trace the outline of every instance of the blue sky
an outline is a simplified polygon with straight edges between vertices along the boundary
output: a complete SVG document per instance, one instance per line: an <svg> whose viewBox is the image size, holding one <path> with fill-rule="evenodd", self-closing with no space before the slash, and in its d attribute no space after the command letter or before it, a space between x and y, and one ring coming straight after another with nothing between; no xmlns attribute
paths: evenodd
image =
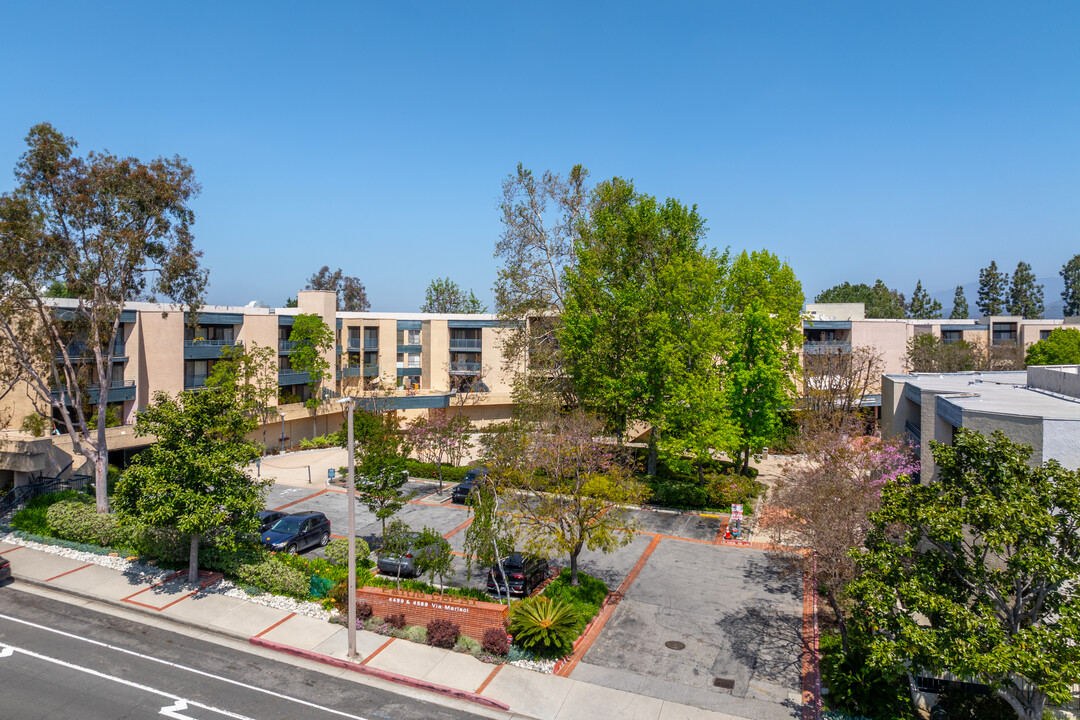
<svg viewBox="0 0 1080 720"><path fill-rule="evenodd" d="M81 147L143 157L178 154L190 160L202 185L195 233L211 272L210 303L239 304L255 299L278 305L324 263L362 278L375 311L415 311L431 278L448 275L489 302L497 265L491 254L500 226L496 204L502 180L520 162L538 171L584 164L595 179L632 177L640 191L697 205L708 222L710 246L770 250L791 261L809 297L838 282L882 279L909 295L917 279L934 292L972 281L991 258L1007 271L1026 259L1039 277L1055 278L1080 241L1080 2L913 2L491 3L469 2L362 3L35 2L0 2L0 190L7 191L28 128L45 120L79 141Z"/></svg>

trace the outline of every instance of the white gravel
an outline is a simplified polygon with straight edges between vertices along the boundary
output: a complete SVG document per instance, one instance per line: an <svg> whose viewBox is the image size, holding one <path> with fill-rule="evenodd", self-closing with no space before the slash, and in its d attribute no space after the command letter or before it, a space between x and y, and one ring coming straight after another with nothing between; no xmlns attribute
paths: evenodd
<svg viewBox="0 0 1080 720"><path fill-rule="evenodd" d="M556 661L552 660L542 660L532 661L523 659L509 662L508 664L527 669L542 673L549 674L553 673Z"/></svg>
<svg viewBox="0 0 1080 720"><path fill-rule="evenodd" d="M153 582L161 579L174 571L167 570L115 556L102 555L80 551L56 545L45 544L27 540L9 533L0 537L0 541L75 560L86 563L91 563L119 571L141 582ZM250 595L242 588L229 580L222 580L202 592L209 594L219 594L234 598L248 600L254 603L323 620L329 620L332 615L317 602L299 601L292 598L268 594ZM191 589L196 589L197 585L191 585Z"/></svg>

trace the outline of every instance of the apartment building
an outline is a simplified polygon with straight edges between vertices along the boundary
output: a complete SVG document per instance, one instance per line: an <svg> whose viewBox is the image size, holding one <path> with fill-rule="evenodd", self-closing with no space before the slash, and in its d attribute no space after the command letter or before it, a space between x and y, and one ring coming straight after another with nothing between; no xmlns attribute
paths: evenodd
<svg viewBox="0 0 1080 720"><path fill-rule="evenodd" d="M506 370L500 348L502 330L496 315L337 312L334 292L300 291L296 308L270 308L254 303L244 306L203 306L193 326L183 307L134 301L124 305L108 392L109 412L120 424L107 430L111 461L123 462L128 452L147 443L132 432L136 411L147 406L158 392L171 393L202 388L225 347L275 347L278 367L277 416L270 426L271 445L294 446L302 439L341 428L343 407L334 401L342 397L378 397L408 417L453 404L479 424L510 418L512 373ZM25 387L17 387L0 401L0 414L6 431L0 439L0 488L34 474L46 473L58 463L53 447L71 457L71 440L62 434L34 440L17 432L25 417L36 414L48 418L51 428L61 429L48 408ZM336 343L324 355L332 373L317 390L324 401L315 416L303 404L311 395L307 374L293 367L291 357L296 345L289 339L298 314L317 314L334 332ZM77 301L60 299L53 301L57 313L73 312ZM88 401L95 404L101 388L90 385ZM68 353L81 351L74 342Z"/></svg>
<svg viewBox="0 0 1080 720"><path fill-rule="evenodd" d="M1016 316L996 316L964 320L866 319L863 303L811 303L806 306L807 318L804 322L803 356L825 353L849 353L855 347L874 348L882 357L884 374L906 373L905 357L909 341L918 335L931 334L947 343L963 340L983 348L1014 351L1021 359L1027 347L1047 337L1052 330L1065 326L1080 327L1080 318L1032 320Z"/></svg>

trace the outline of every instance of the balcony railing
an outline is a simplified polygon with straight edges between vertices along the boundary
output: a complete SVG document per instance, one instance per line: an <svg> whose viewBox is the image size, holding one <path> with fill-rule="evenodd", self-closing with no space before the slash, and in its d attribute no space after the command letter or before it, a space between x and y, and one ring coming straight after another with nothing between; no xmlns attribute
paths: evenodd
<svg viewBox="0 0 1080 720"><path fill-rule="evenodd" d="M185 376L184 383L185 389L192 389L205 387L206 380L208 376L206 375L196 375L194 376Z"/></svg>
<svg viewBox="0 0 1080 720"><path fill-rule="evenodd" d="M449 348L452 350L478 350L482 349L482 339L462 338L449 338Z"/></svg>
<svg viewBox="0 0 1080 720"><path fill-rule="evenodd" d="M346 367L342 369L342 377L371 377L378 376L379 369L377 364L366 364L362 366L356 366Z"/></svg>
<svg viewBox="0 0 1080 720"><path fill-rule="evenodd" d="M118 379L107 383L111 401L121 401L134 399L136 384L135 380L126 380ZM97 402L102 386L98 383L93 383L83 386L83 397L90 402ZM69 401L65 390L53 388L52 396Z"/></svg>
<svg viewBox="0 0 1080 720"><path fill-rule="evenodd" d="M75 360L82 358L87 355L90 348L90 344L85 342L73 342L67 346L67 354L70 359ZM114 350L113 354L114 358L124 357L126 353L126 346L124 342L120 341L114 343ZM64 354L57 352L56 359L62 361Z"/></svg>
<svg viewBox="0 0 1080 720"><path fill-rule="evenodd" d="M481 369L481 362L452 362L450 365L450 373L465 373L472 374L479 373Z"/></svg>
<svg viewBox="0 0 1080 720"><path fill-rule="evenodd" d="M185 347L218 347L242 345L243 343L233 338L217 339L211 339L196 338L192 339L185 339L184 344Z"/></svg>
<svg viewBox="0 0 1080 720"><path fill-rule="evenodd" d="M295 348L299 341L283 340L279 340L279 352L290 352L295 349Z"/></svg>
<svg viewBox="0 0 1080 720"><path fill-rule="evenodd" d="M805 341L803 347L804 354L827 354L834 353L839 354L851 352L851 343L846 341Z"/></svg>

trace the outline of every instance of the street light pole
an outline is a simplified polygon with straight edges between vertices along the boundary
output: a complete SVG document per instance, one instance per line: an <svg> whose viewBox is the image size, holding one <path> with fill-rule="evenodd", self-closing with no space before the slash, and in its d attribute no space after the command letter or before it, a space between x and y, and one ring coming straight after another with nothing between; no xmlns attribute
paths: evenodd
<svg viewBox="0 0 1080 720"><path fill-rule="evenodd" d="M355 528L355 456L353 420L355 403L353 398L343 398L340 402L347 402L347 444L348 460L347 483L347 514L348 590L347 603L348 611L347 630L348 658L353 659L357 658L356 647L356 564L355 551L356 547Z"/></svg>
<svg viewBox="0 0 1080 720"><path fill-rule="evenodd" d="M281 422L280 449L281 454L285 453L284 452L285 432L285 413L279 413L281 418Z"/></svg>

